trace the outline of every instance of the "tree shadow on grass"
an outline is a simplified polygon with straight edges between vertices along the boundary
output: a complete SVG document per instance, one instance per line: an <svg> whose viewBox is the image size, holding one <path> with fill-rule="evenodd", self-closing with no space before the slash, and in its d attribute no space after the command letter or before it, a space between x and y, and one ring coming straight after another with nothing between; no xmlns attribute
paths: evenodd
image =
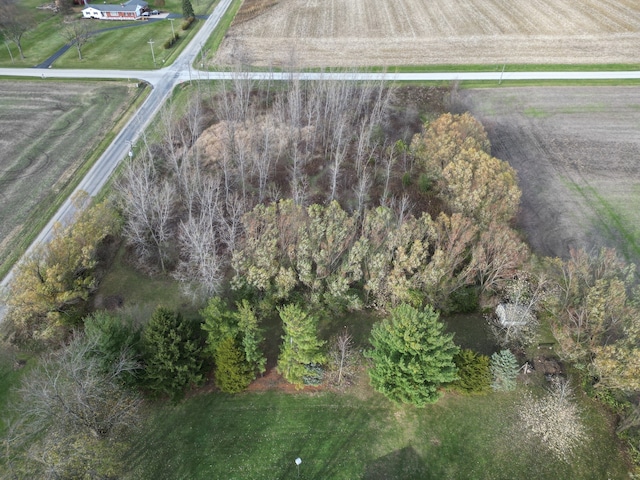
<svg viewBox="0 0 640 480"><path fill-rule="evenodd" d="M366 467L362 478L365 480L380 480L399 479L408 480L413 479L420 480L429 478L426 471L426 464L413 447L409 446L390 453L377 459Z"/></svg>

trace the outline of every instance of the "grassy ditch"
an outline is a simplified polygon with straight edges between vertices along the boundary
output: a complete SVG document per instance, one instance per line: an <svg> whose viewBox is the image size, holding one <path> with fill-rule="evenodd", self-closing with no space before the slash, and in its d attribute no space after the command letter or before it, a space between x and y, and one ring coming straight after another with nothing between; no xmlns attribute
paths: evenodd
<svg viewBox="0 0 640 480"><path fill-rule="evenodd" d="M581 186L573 183L569 186L582 197L590 206L593 210L593 222L597 229L605 235L615 246L628 262L636 262L640 257L640 229L638 225L637 211L635 207L638 203L636 199L620 192L604 192L592 186ZM640 193L637 189L633 192L637 195Z"/></svg>
<svg viewBox="0 0 640 480"><path fill-rule="evenodd" d="M233 0L230 6L224 14L215 30L212 33L205 43L205 48L207 53L204 61L205 65L209 64L210 60L214 57L228 30L243 2L243 0Z"/></svg>

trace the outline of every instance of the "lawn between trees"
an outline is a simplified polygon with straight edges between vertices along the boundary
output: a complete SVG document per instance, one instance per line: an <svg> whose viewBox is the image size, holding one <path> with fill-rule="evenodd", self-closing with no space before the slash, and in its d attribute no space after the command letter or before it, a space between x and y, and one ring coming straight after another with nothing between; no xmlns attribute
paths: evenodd
<svg viewBox="0 0 640 480"><path fill-rule="evenodd" d="M222 394L201 394L188 399L176 406L152 406L150 418L127 454L127 479L184 478L298 479L294 459L302 458L299 478L308 479L500 479L529 478L554 480L560 478L583 479L627 479L627 467L615 441L611 441L610 420L592 400L583 400L591 440L582 445L572 463L556 460L538 445L527 440L518 428L517 407L523 391L488 395L484 397L465 397L449 393L436 404L419 409L409 406L396 406L371 390L364 378L361 384L345 394L321 393L294 395L280 392L246 393L234 396Z"/></svg>

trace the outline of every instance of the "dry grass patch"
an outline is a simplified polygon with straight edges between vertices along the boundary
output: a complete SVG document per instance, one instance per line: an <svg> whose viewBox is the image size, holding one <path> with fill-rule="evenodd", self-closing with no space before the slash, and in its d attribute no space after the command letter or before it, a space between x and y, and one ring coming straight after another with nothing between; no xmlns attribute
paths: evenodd
<svg viewBox="0 0 640 480"><path fill-rule="evenodd" d="M277 4L279 0L245 0L233 21L232 26L238 25L242 23L250 20L259 16L269 8Z"/></svg>

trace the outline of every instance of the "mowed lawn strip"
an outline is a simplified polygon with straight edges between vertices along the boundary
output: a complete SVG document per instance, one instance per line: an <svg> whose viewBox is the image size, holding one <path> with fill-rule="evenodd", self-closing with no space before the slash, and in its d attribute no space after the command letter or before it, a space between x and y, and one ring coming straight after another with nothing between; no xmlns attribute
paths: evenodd
<svg viewBox="0 0 640 480"><path fill-rule="evenodd" d="M0 272L5 273L10 266L12 255L26 236L25 232L35 223L41 223L58 197L74 179L74 173L81 168L93 150L118 122L139 91L122 82L98 82L88 83L21 81L0 83L3 93L0 102L0 130L4 132L6 141L0 146L0 192L2 199L0 206L0 216L3 220L0 230Z"/></svg>
<svg viewBox="0 0 640 480"><path fill-rule="evenodd" d="M63 37L57 33L60 28L60 20L58 16L54 14L49 10L35 10L35 4L31 1L25 1L29 8L34 10L37 24L34 28L28 31L24 34L21 42L25 58L21 60L17 47L12 43L8 41L8 48L4 41L0 47L0 67L14 67L19 68L32 67L39 64L51 56L65 44ZM13 62L11 58L13 54Z"/></svg>
<svg viewBox="0 0 640 480"><path fill-rule="evenodd" d="M82 49L83 60L79 60L76 48L71 48L59 59L54 63L57 68L93 68L116 69L152 69L162 67L168 56L178 45L166 51L163 47L164 42L171 38L171 22L167 21L141 22L131 27L108 31L94 35ZM174 23L174 29L183 37L191 31L183 32L180 28L181 19L177 19ZM156 62L155 68L153 61L150 40L152 40ZM115 26L115 22L102 22L104 27ZM195 23L191 28L195 30Z"/></svg>
<svg viewBox="0 0 640 480"><path fill-rule="evenodd" d="M330 393L290 394L275 392L241 394L236 396L220 394L205 394L191 398L176 406L155 407L148 422L135 440L128 458L128 478L203 479L207 478L248 479L298 478L294 459L301 457L300 479L391 479L505 479L522 478L549 479L568 478L577 479L626 478L626 463L618 451L607 418L588 401L584 403L591 439L579 448L575 460L569 463L555 459L538 442L527 439L518 428L517 411L522 391L509 394L495 394L484 397L466 397L448 395L437 404L421 409L405 406L395 406L377 394L370 392L363 396Z"/></svg>

